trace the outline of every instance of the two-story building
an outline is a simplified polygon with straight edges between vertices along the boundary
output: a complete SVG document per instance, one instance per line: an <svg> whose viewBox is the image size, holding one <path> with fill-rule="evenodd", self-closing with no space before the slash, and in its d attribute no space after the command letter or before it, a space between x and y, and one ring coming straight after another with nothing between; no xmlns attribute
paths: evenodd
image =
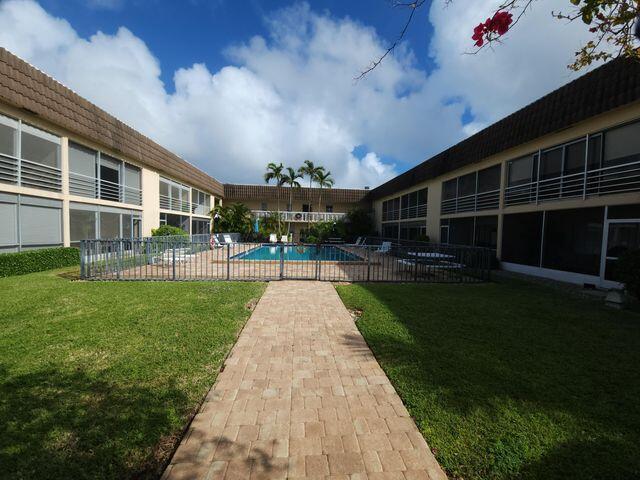
<svg viewBox="0 0 640 480"><path fill-rule="evenodd" d="M433 242L480 246L494 249L504 269L583 284L593 284L606 287L615 285L615 261L625 249L640 248L640 63L620 58L594 70L372 190L369 197L375 211L377 228L383 236L395 239L415 239L418 234L427 234Z"/></svg>
<svg viewBox="0 0 640 480"><path fill-rule="evenodd" d="M45 74L4 49L0 49L0 226L0 253L50 246L72 246L82 239L147 236L161 224L175 225L193 233L208 233L210 223L209 212L216 199L224 195L221 183L97 107Z"/></svg>
<svg viewBox="0 0 640 480"><path fill-rule="evenodd" d="M350 211L360 206L369 209L369 204L366 199L369 192L367 189L317 188L302 187L298 188L278 187L271 185L258 185L224 184L224 202L229 203L241 203L250 208L254 217L259 218L271 215L278 210L283 221L291 225L290 232L295 240L299 237L300 231L306 229L309 222L328 222L341 220Z"/></svg>

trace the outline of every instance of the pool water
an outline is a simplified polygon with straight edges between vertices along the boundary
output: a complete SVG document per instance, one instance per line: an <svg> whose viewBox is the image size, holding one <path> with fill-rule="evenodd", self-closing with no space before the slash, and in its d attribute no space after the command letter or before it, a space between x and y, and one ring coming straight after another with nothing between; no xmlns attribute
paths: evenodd
<svg viewBox="0 0 640 480"><path fill-rule="evenodd" d="M283 253L284 260L293 261L337 261L341 262L350 261L361 261L363 258L335 246L283 246ZM234 256L233 259L254 260L280 260L280 246L263 245Z"/></svg>

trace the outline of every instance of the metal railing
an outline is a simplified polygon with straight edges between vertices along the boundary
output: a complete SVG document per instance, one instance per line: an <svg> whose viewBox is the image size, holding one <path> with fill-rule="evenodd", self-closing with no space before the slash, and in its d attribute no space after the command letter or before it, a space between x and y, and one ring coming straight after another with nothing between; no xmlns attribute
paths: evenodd
<svg viewBox="0 0 640 480"><path fill-rule="evenodd" d="M346 213L330 212L312 212L290 211L281 211L280 214L283 221L288 222L319 222L338 221L342 219L346 216ZM268 217L278 213L273 211L259 210L252 210L252 214L257 218Z"/></svg>
<svg viewBox="0 0 640 480"><path fill-rule="evenodd" d="M489 281L493 252L489 249L448 245L415 243L400 245L384 241L377 245L296 244L234 243L213 246L208 237L152 237L141 239L88 240L81 241L81 278L90 280L201 280L267 281L289 279L326 281L379 282L474 283Z"/></svg>
<svg viewBox="0 0 640 480"><path fill-rule="evenodd" d="M160 195L159 205L161 209L176 211L187 213L191 212L191 203L187 200L182 200L164 195Z"/></svg>
<svg viewBox="0 0 640 480"><path fill-rule="evenodd" d="M69 172L69 192L74 195L92 198L98 198L136 205L142 205L142 193L141 189L120 184L73 172Z"/></svg>
<svg viewBox="0 0 640 480"><path fill-rule="evenodd" d="M4 182L27 187L57 191L61 191L62 187L61 176L61 170L58 168L27 160L5 155L0 155L0 182Z"/></svg>
<svg viewBox="0 0 640 480"><path fill-rule="evenodd" d="M640 191L640 162L633 162L625 164L584 171L531 182L525 184L507 187L504 193L505 206L531 203L536 203L567 198L577 198Z"/></svg>
<svg viewBox="0 0 640 480"><path fill-rule="evenodd" d="M423 218L427 216L427 212L428 204L423 204L407 207L396 210L388 210L385 212L383 212L382 221L391 221L403 219L408 219Z"/></svg>
<svg viewBox="0 0 640 480"><path fill-rule="evenodd" d="M500 194L500 189L449 199L443 200L441 204L441 214L449 214L487 210L499 208Z"/></svg>

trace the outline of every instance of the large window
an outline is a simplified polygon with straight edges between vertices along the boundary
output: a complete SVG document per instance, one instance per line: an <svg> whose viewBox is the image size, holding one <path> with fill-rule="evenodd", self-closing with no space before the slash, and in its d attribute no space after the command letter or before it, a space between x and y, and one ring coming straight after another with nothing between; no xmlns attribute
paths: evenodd
<svg viewBox="0 0 640 480"><path fill-rule="evenodd" d="M141 169L129 164L124 164L124 202L127 203L137 205L141 204Z"/></svg>
<svg viewBox="0 0 640 480"><path fill-rule="evenodd" d="M508 162L508 179L507 183L509 187L526 185L527 184L535 181L537 177L537 163L538 155L531 155L514 160Z"/></svg>
<svg viewBox="0 0 640 480"><path fill-rule="evenodd" d="M546 211L545 220L542 263L542 267L559 270L594 275L599 274L604 214L604 208L584 208L570 210Z"/></svg>
<svg viewBox="0 0 640 480"><path fill-rule="evenodd" d="M445 219L441 219L441 235L440 242L450 244L481 247L495 249L497 248L497 231L498 217L494 215L490 216L483 216Z"/></svg>
<svg viewBox="0 0 640 480"><path fill-rule="evenodd" d="M21 135L21 157L26 160L53 168L60 169L60 138L36 128L23 124Z"/></svg>
<svg viewBox="0 0 640 480"><path fill-rule="evenodd" d="M610 130L605 133L604 152L604 159L603 166L608 167L633 162L640 161L640 122L635 123Z"/></svg>
<svg viewBox="0 0 640 480"><path fill-rule="evenodd" d="M426 217L427 211L427 207L428 189L425 188L408 193L396 198L384 201L382 205L382 221L394 221L400 219L410 219Z"/></svg>
<svg viewBox="0 0 640 480"><path fill-rule="evenodd" d="M532 212L530 213L514 214L504 215L503 220L502 249L501 260L507 262L526 265L539 266L543 217L543 212Z"/></svg>
<svg viewBox="0 0 640 480"><path fill-rule="evenodd" d="M177 182L161 177L160 180L160 208L170 210L186 212L190 212L190 206L191 202L190 195L190 188Z"/></svg>
<svg viewBox="0 0 640 480"><path fill-rule="evenodd" d="M138 238L141 236L141 212L116 208L78 203L70 203L70 226L71 244L77 246L81 240L93 239Z"/></svg>
<svg viewBox="0 0 640 480"><path fill-rule="evenodd" d="M122 162L116 159L103 154L100 157L100 198L102 199L114 201L121 201L121 170Z"/></svg>
<svg viewBox="0 0 640 480"><path fill-rule="evenodd" d="M35 248L58 246L62 245L62 202L45 198L8 194L0 194L0 223L2 227L0 235L0 251L4 252Z"/></svg>
<svg viewBox="0 0 640 480"><path fill-rule="evenodd" d="M423 240L426 235L426 223L422 222L404 222L399 224L399 234L401 240Z"/></svg>
<svg viewBox="0 0 640 480"><path fill-rule="evenodd" d="M471 173L443 182L442 187L442 191L441 214L447 214L495 209L499 207L499 197L501 170L500 164L495 166Z"/></svg>
<svg viewBox="0 0 640 480"><path fill-rule="evenodd" d="M73 143L69 143L69 169L70 173L69 186L71 194L83 196L92 198L96 198L97 190L97 152L80 145Z"/></svg>
<svg viewBox="0 0 640 480"><path fill-rule="evenodd" d="M480 216L476 218L474 237L474 245L478 247L490 248L495 250L497 247L497 240L498 216Z"/></svg>
<svg viewBox="0 0 640 480"><path fill-rule="evenodd" d="M187 232L190 232L190 217L182 215L178 215L165 213L160 213L160 225L168 225L180 228Z"/></svg>
<svg viewBox="0 0 640 480"><path fill-rule="evenodd" d="M196 189L192 189L191 193L192 199L192 213L199 215L208 215L211 209L210 206L210 196L203 192Z"/></svg>
<svg viewBox="0 0 640 480"><path fill-rule="evenodd" d="M196 234L209 234L211 230L210 227L210 221L206 220L196 219L192 219L192 224L191 233L195 235Z"/></svg>

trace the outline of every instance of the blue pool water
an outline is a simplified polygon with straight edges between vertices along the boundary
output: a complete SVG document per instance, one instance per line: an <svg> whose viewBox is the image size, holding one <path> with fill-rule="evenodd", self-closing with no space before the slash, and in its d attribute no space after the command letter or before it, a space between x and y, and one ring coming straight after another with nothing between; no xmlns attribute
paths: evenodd
<svg viewBox="0 0 640 480"><path fill-rule="evenodd" d="M363 258L335 246L284 246L283 255L285 260L296 261L338 261L342 262L347 261L359 261ZM237 259L250 260L280 260L280 246L263 245L237 255L231 258Z"/></svg>

